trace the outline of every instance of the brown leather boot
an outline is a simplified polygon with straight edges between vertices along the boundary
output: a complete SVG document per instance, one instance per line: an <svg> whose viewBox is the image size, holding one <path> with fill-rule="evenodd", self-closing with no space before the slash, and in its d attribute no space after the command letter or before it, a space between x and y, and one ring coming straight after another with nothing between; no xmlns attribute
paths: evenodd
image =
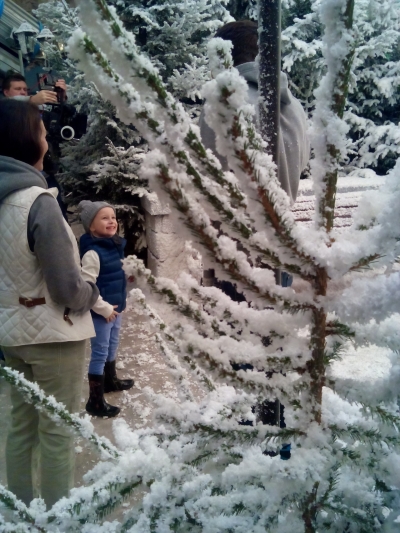
<svg viewBox="0 0 400 533"><path fill-rule="evenodd" d="M121 391L130 389L134 384L134 379L118 379L116 372L116 361L114 361L105 363L104 372L105 377L104 386L104 393L110 392Z"/></svg>
<svg viewBox="0 0 400 533"><path fill-rule="evenodd" d="M88 374L90 392L89 399L86 405L86 410L91 416L106 417L114 417L120 413L120 408L107 403L104 398L104 375L100 375Z"/></svg>

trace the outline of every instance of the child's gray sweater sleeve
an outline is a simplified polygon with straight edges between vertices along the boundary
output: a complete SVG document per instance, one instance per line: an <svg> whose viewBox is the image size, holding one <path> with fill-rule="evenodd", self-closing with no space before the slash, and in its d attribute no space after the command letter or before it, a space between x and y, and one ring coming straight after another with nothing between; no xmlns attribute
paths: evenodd
<svg viewBox="0 0 400 533"><path fill-rule="evenodd" d="M78 313L83 313L91 309L100 294L95 284L84 281L80 274L80 270L74 259L74 250L56 199L46 194L42 194L35 201L30 210L28 221L28 241L31 251L35 253L42 269L45 281L51 297L55 303L69 308Z"/></svg>

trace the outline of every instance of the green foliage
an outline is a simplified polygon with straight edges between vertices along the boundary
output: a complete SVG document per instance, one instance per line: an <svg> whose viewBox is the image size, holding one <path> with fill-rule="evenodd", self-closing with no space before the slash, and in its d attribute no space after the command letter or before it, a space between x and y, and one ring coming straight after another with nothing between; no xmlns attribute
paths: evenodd
<svg viewBox="0 0 400 533"><path fill-rule="evenodd" d="M91 125L83 141L78 142L74 145L67 144L63 150L61 181L63 185L65 195L69 205L74 206L84 199L95 201L102 200L112 203L115 207L117 212L117 217L127 242L126 253L137 253L145 247L145 220L140 201L141 196L146 192L147 182L138 176L138 170L147 147L142 141L135 130L127 128L121 128L121 124L107 112L111 106L106 105L103 112L99 112Z"/></svg>
<svg viewBox="0 0 400 533"><path fill-rule="evenodd" d="M202 82L209 78L206 63L206 45L207 41L223 23L232 20L225 6L228 0L190 0L186 1L158 0L131 1L121 0L112 0L124 24L125 28L135 34L137 43L159 68L165 81L178 97L187 97L197 99Z"/></svg>
<svg viewBox="0 0 400 533"><path fill-rule="evenodd" d="M248 19L257 20L257 4L256 0L229 0L228 9L231 14L235 20L243 20Z"/></svg>
<svg viewBox="0 0 400 533"><path fill-rule="evenodd" d="M399 154L398 145L398 124L400 117L400 95L398 81L398 75L400 67L400 16L397 0L385 0L380 2L373 0L358 0L355 4L354 24L357 37L354 60L350 72L349 98L345 110L344 117L350 129L350 140L348 150L348 159L341 162L346 172L365 167L371 167L379 174L384 174L394 166L395 161ZM315 106L314 92L325 72L325 67L322 57L322 27L318 14L319 2L312 0L293 0L283 3L282 16L282 52L283 68L288 74L291 90L300 100L310 116Z"/></svg>
<svg viewBox="0 0 400 533"><path fill-rule="evenodd" d="M71 209L85 198L93 201L106 200L115 205L120 226L127 241L126 252L144 255L146 245L144 212L141 206L141 197L147 188L147 182L139 178L137 173L143 153L147 150L147 146L134 127L125 124L117 119L113 106L102 98L95 86L85 83L83 77L74 64L64 53L66 45L72 33L79 25L76 9L55 0L40 5L35 14L55 34L56 40L42 45L52 69L67 80L69 103L76 106L79 112L88 114L88 132L79 140L61 144L62 156L60 162L60 171L58 177L63 189L65 202ZM93 53L91 40L86 40L87 51ZM107 62L102 67L111 74Z"/></svg>

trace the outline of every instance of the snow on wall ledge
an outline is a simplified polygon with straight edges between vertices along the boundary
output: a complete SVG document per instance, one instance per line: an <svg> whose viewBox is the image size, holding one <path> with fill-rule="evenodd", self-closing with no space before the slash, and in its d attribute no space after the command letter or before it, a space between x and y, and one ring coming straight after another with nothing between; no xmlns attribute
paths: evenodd
<svg viewBox="0 0 400 533"><path fill-rule="evenodd" d="M334 228L339 229L349 227L352 222L352 215L357 207L360 199L364 191L378 189L385 181L385 176L379 176L375 175L368 177L349 176L338 178L335 213ZM300 184L297 198L292 208L296 221L297 221L307 226L312 224L315 208L315 200L311 179L300 180Z"/></svg>
<svg viewBox="0 0 400 533"><path fill-rule="evenodd" d="M189 241L184 241L174 229L174 225L170 216L171 211L168 205L162 205L156 193L152 192L142 198L142 205L146 213L146 237L148 245L148 267L155 276L167 277L174 280L178 278L181 272L188 272L199 281L203 276L203 261L200 252L194 248ZM351 225L352 215L357 206L364 191L377 189L384 183L385 177L374 175L370 177L347 176L339 178L337 192L334 228L339 231ZM312 224L315 207L315 199L311 179L301 180L297 199L292 208L296 221L307 226Z"/></svg>
<svg viewBox="0 0 400 533"><path fill-rule="evenodd" d="M155 192L146 195L142 199L142 207L144 208L146 216L146 237L148 248L148 267L154 276L161 277L167 277L171 279L176 280L183 271L188 273L200 282L203 274L203 266L201 253L191 246L190 241L184 241L180 235L175 230L174 225L170 216L171 211L168 205L162 205Z"/></svg>

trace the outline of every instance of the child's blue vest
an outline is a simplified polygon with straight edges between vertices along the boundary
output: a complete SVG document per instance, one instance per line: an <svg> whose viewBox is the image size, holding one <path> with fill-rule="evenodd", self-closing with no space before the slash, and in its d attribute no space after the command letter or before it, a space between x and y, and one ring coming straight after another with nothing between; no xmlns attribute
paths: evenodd
<svg viewBox="0 0 400 533"><path fill-rule="evenodd" d="M96 284L103 299L111 305L118 305L117 312L122 312L126 306L126 278L123 270L121 261L124 257L123 252L127 241L117 236L110 238L97 238L87 233L80 238L80 251L81 259L89 250L93 250L98 254L100 261L100 271L97 279Z"/></svg>

